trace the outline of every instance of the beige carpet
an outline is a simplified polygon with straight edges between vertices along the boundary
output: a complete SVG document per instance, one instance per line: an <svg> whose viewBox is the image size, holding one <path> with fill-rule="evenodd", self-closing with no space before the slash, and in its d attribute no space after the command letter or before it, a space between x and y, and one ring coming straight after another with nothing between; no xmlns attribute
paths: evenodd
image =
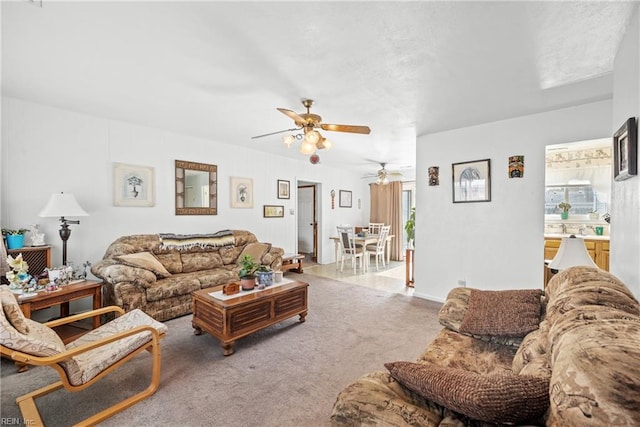
<svg viewBox="0 0 640 427"><path fill-rule="evenodd" d="M398 360L415 360L440 329L437 319L438 303L303 274L295 277L310 283L309 296L309 314L305 323L298 323L297 316L238 341L234 355L224 357L218 341L209 335L194 336L192 332L190 315L168 321L169 332L162 346L162 376L160 388L152 397L105 421L103 426L327 426L333 403L340 390L362 374L375 370L384 370L384 362ZM49 426L68 426L114 402L116 397L128 395L145 387L148 382L150 356L145 353L89 389L76 393L61 390L37 400L44 422ZM14 398L54 381L57 377L51 368L35 367L24 373L17 373L12 362L2 359L0 376L2 393L0 410L4 419L13 419L21 417Z"/></svg>

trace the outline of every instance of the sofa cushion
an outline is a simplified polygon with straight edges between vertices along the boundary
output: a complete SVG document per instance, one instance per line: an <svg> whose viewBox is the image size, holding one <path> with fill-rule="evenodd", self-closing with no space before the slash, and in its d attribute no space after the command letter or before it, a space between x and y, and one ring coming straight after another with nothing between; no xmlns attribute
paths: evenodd
<svg viewBox="0 0 640 427"><path fill-rule="evenodd" d="M181 255L182 261L182 270L184 273L188 273L222 267L223 265L222 259L220 255L217 251L213 251L209 252L184 253Z"/></svg>
<svg viewBox="0 0 640 427"><path fill-rule="evenodd" d="M29 330L27 334L20 333L8 323L8 319L5 317L4 310L0 310L0 344L10 349L38 356L52 356L65 351L65 345L55 331L43 324L25 318L25 322Z"/></svg>
<svg viewBox="0 0 640 427"><path fill-rule="evenodd" d="M522 337L539 327L542 308L541 300L542 290L538 289L507 290L501 291L487 291L472 289L470 294L469 303L464 317L460 325L460 332L478 335L491 335L517 337Z"/></svg>
<svg viewBox="0 0 640 427"><path fill-rule="evenodd" d="M245 247L238 258L239 261L245 255L250 255L256 263L260 263L263 257L271 248L271 244L267 243L248 243Z"/></svg>
<svg viewBox="0 0 640 427"><path fill-rule="evenodd" d="M26 335L29 331L29 328L25 320L25 317L15 297L7 285L0 286L0 301L5 315L10 324L19 332Z"/></svg>
<svg viewBox="0 0 640 427"><path fill-rule="evenodd" d="M154 255L170 273L175 274L182 272L182 262L180 252L174 251L175 252L161 253L154 253Z"/></svg>
<svg viewBox="0 0 640 427"><path fill-rule="evenodd" d="M459 369L438 366L431 364L414 363L401 361L384 364L394 378L408 388L433 401L451 410L465 415L474 419L492 423L515 423L536 420L544 414L549 405L549 379L506 372L499 372L488 374L479 374Z"/></svg>
<svg viewBox="0 0 640 427"><path fill-rule="evenodd" d="M149 287L145 289L146 298L148 302L158 301L180 295L191 294L192 292L201 288L197 273L184 273L160 280L159 280Z"/></svg>
<svg viewBox="0 0 640 427"><path fill-rule="evenodd" d="M128 266L140 268L148 270L154 273L159 278L165 278L171 276L171 275L162 264L158 261L154 255L148 252L140 252L136 253L116 256L115 259Z"/></svg>
<svg viewBox="0 0 640 427"><path fill-rule="evenodd" d="M498 371L511 371L512 362L518 348L515 344L506 344L487 339L482 339L452 331L443 327L418 358L419 362L433 363L439 366L462 369L481 374L486 374Z"/></svg>

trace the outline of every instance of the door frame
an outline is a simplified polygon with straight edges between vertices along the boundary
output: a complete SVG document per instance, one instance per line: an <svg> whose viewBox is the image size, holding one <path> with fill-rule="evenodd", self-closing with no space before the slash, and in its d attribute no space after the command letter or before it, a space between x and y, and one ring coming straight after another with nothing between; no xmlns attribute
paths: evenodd
<svg viewBox="0 0 640 427"><path fill-rule="evenodd" d="M315 256L314 262L321 263L322 259L322 244L321 233L322 227L321 220L322 202L321 193L322 183L318 181L313 180L296 178L296 213L295 217L296 253L298 253L298 222L299 218L297 206L297 201L298 199L297 194L298 188L305 187L313 187L314 191L314 195L313 197L314 203L313 214L314 218L313 241L313 249Z"/></svg>

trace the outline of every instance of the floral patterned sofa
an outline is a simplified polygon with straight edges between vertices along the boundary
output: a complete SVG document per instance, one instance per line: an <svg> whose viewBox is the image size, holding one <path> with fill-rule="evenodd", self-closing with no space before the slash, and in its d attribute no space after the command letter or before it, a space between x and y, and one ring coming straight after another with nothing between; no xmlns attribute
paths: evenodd
<svg viewBox="0 0 640 427"><path fill-rule="evenodd" d="M331 418L332 425L429 426L539 425L556 426L639 426L640 420L640 305L628 288L610 273L594 268L574 267L554 275L543 295L542 290L491 291L457 288L451 291L439 314L439 320L444 327L416 362L394 361L385 364L387 370L367 374L347 386L337 397Z"/></svg>
<svg viewBox="0 0 640 427"><path fill-rule="evenodd" d="M108 246L103 259L93 264L91 270L94 275L104 281L105 305L116 305L128 311L138 308L160 322L188 314L192 312L192 292L197 289L220 286L239 279L237 261L245 254L251 254L260 264L269 266L275 271L281 268L284 250L267 243L260 243L252 232L242 230L225 230L210 234L194 234L190 235L158 234L133 235L120 237Z"/></svg>

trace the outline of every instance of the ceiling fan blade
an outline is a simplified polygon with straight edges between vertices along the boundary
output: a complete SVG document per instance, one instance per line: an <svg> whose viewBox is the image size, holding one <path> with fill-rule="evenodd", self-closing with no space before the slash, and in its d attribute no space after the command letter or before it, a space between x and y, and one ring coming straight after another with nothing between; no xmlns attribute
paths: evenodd
<svg viewBox="0 0 640 427"><path fill-rule="evenodd" d="M351 125L333 124L321 124L320 127L324 130L330 131L345 132L365 134L369 134L371 130L368 126Z"/></svg>
<svg viewBox="0 0 640 427"><path fill-rule="evenodd" d="M302 126L306 123L306 120L299 115L295 112L294 111L282 108L278 108L276 109L289 117L294 120L294 121L297 125Z"/></svg>
<svg viewBox="0 0 640 427"><path fill-rule="evenodd" d="M287 129L279 131L269 133L255 136L251 137L251 139L255 139L268 136L286 132L291 131L295 131L301 129L299 128L290 128L292 129Z"/></svg>

